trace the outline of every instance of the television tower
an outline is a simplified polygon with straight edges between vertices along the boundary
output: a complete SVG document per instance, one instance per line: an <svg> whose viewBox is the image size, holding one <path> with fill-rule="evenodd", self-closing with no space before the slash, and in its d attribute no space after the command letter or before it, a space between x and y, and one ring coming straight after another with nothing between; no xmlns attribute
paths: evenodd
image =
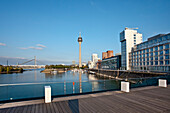
<svg viewBox="0 0 170 113"><path fill-rule="evenodd" d="M81 62L81 45L82 41L83 41L81 36L81 32L80 31L78 39L79 47L79 67L82 67Z"/></svg>

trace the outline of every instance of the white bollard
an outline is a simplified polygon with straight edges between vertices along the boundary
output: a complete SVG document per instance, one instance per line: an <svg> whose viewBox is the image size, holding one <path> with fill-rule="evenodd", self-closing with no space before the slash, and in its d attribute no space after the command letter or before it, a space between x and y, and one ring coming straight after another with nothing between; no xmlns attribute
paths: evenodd
<svg viewBox="0 0 170 113"><path fill-rule="evenodd" d="M159 79L159 87L167 87L167 80L165 79Z"/></svg>
<svg viewBox="0 0 170 113"><path fill-rule="evenodd" d="M45 86L45 103L50 103L51 101L51 87L49 86Z"/></svg>
<svg viewBox="0 0 170 113"><path fill-rule="evenodd" d="M125 92L129 92L129 82L121 81L121 91Z"/></svg>

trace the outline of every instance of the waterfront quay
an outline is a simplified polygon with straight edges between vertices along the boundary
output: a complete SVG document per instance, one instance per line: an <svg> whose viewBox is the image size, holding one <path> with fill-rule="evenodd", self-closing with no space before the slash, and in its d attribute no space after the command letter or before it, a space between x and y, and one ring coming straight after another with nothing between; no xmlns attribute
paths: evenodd
<svg viewBox="0 0 170 113"><path fill-rule="evenodd" d="M114 70L98 69L88 69L88 73L94 74L100 76L107 76L113 78L124 78L122 79L131 78L139 78L152 77L165 76L170 75L170 73L162 72L152 72L142 71L138 71L122 70Z"/></svg>
<svg viewBox="0 0 170 113"><path fill-rule="evenodd" d="M57 98L53 98L52 103L44 103L44 99L38 100L23 101L10 103L1 103L0 106L0 113L115 113L126 113L150 113L148 112L157 113L169 113L170 111L170 95L169 97L170 91L170 85L167 86L169 87L165 88L164 88L156 86L152 86L137 88L131 89L130 93L126 93L119 91L110 91L98 93L73 96L61 97Z"/></svg>

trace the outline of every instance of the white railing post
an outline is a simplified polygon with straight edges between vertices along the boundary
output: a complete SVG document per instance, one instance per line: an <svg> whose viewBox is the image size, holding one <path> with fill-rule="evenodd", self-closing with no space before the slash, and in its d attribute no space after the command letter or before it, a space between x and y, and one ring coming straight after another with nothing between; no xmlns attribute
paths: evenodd
<svg viewBox="0 0 170 113"><path fill-rule="evenodd" d="M45 86L45 103L50 103L51 101L51 87L49 86Z"/></svg>
<svg viewBox="0 0 170 113"><path fill-rule="evenodd" d="M159 84L159 87L167 87L167 80L165 79L159 79L158 83L159 82L158 86Z"/></svg>
<svg viewBox="0 0 170 113"><path fill-rule="evenodd" d="M129 82L121 81L121 91L125 92L129 92Z"/></svg>

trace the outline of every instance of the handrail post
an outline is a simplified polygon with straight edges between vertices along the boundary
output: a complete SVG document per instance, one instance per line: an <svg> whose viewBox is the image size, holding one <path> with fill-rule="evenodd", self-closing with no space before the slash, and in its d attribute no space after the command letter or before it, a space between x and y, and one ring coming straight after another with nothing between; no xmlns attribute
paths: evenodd
<svg viewBox="0 0 170 113"><path fill-rule="evenodd" d="M51 87L49 86L45 86L45 103L51 103Z"/></svg>
<svg viewBox="0 0 170 113"><path fill-rule="evenodd" d="M121 81L121 91L125 92L129 92L129 82Z"/></svg>
<svg viewBox="0 0 170 113"><path fill-rule="evenodd" d="M158 86L159 84L159 87L167 87L167 80L165 79L159 79L158 84L159 82Z"/></svg>

